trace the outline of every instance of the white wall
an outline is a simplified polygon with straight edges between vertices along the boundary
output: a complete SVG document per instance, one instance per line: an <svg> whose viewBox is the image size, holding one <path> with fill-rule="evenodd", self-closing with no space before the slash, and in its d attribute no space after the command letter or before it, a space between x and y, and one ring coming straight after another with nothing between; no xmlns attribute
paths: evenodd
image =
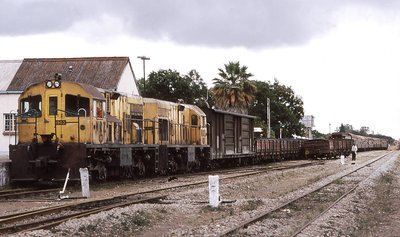
<svg viewBox="0 0 400 237"><path fill-rule="evenodd" d="M8 154L8 147L10 143L15 145L15 136L3 135L4 130L4 113L10 113L13 109L13 113L16 113L17 111L18 98L20 94L0 94L0 155Z"/></svg>
<svg viewBox="0 0 400 237"><path fill-rule="evenodd" d="M136 83L135 77L131 68L129 64L130 63L128 63L125 68L118 85L117 91L120 92L126 93L128 95L139 95Z"/></svg>

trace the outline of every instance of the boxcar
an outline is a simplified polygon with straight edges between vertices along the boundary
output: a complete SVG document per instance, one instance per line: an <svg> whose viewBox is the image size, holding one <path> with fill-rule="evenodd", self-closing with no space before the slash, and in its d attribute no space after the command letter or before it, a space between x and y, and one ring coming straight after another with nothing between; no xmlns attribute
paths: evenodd
<svg viewBox="0 0 400 237"><path fill-rule="evenodd" d="M214 163L227 163L231 162L235 164L244 164L251 160L255 156L254 139L254 135L253 131L254 127L254 116L230 112L208 108L201 108L206 113L208 130L207 139L210 145L210 160Z"/></svg>

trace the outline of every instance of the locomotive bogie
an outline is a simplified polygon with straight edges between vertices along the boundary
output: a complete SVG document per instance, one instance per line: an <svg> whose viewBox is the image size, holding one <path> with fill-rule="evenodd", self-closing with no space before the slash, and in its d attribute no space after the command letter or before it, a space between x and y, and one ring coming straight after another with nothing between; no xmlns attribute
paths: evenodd
<svg viewBox="0 0 400 237"><path fill-rule="evenodd" d="M69 170L70 172L70 179L74 180L79 180L79 171L75 167L86 167L86 163L85 159L86 155L86 149L84 144L66 144L61 147L57 145L45 143L46 144L34 143L30 144L10 145L10 156L12 160L10 172L10 178L14 181L59 181L64 180Z"/></svg>

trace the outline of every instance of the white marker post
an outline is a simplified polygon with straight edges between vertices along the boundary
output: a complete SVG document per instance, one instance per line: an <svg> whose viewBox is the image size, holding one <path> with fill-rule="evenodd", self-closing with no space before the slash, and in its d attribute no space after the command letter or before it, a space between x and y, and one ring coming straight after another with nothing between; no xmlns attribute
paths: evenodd
<svg viewBox="0 0 400 237"><path fill-rule="evenodd" d="M219 204L220 200L219 199L219 177L218 175L212 176L214 175L209 175L209 205L214 208L217 208Z"/></svg>
<svg viewBox="0 0 400 237"><path fill-rule="evenodd" d="M341 164L344 165L345 163L344 155L342 155L340 156L341 160Z"/></svg>
<svg viewBox="0 0 400 237"><path fill-rule="evenodd" d="M81 168L79 169L81 182L82 192L82 196L88 198L90 197L89 178L88 168L87 170L87 168Z"/></svg>

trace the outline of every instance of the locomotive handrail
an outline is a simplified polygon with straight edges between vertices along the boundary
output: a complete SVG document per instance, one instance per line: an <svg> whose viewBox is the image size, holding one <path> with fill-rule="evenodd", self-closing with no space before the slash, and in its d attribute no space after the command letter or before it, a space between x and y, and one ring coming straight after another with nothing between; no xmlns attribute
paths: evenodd
<svg viewBox="0 0 400 237"><path fill-rule="evenodd" d="M30 118L28 117L32 118L31 114L32 114L36 117L40 117L36 115L41 115L41 111L36 109L31 109L26 112L19 114L18 113L18 117L25 118ZM27 115L28 115L27 117L23 117Z"/></svg>
<svg viewBox="0 0 400 237"><path fill-rule="evenodd" d="M84 111L85 119L87 115L87 113L86 109L82 108L79 108L77 114L78 112L78 143L80 143L80 114L79 112L83 110ZM85 135L85 145L86 143L86 139L87 141L86 136L86 132Z"/></svg>

